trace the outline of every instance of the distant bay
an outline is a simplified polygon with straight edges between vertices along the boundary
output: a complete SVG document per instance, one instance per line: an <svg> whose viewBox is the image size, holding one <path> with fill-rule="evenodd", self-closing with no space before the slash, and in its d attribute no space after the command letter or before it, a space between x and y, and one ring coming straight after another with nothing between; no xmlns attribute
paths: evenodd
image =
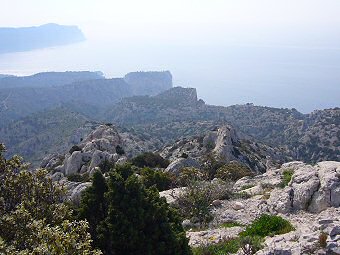
<svg viewBox="0 0 340 255"><path fill-rule="evenodd" d="M210 45L175 45L155 42L151 43L131 41L127 43L120 40L110 40L104 41L94 38L75 44L25 52L0 54L0 74L26 75L46 71L86 70L93 71L103 71L107 77L119 77L131 71L164 70L170 70L174 77L174 85L197 88L199 96L208 103L218 105L241 104L251 102L255 104L277 107L295 108L306 113L318 109L336 107L340 106L340 53L339 49L323 48L310 48L275 46L263 46L218 45L214 47Z"/></svg>

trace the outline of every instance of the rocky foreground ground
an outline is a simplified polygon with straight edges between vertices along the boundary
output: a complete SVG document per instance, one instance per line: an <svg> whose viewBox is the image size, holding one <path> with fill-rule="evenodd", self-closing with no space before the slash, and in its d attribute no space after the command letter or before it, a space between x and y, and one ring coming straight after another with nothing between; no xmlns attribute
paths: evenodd
<svg viewBox="0 0 340 255"><path fill-rule="evenodd" d="M266 165L267 169L266 173L240 178L232 187L233 192L248 194L242 198L213 201L211 207L213 214L213 221L205 230L195 231L195 226L188 220L182 222L188 230L187 234L192 247L214 244L230 238L236 237L244 228L262 214L280 215L291 222L295 230L286 234L266 238L263 249L256 254L340 254L340 162L330 161L325 161L313 165L297 162L286 163L279 167ZM151 144L127 133L118 133L113 126L102 125L95 130L77 146L64 155L54 155L45 159L40 166L50 169L53 180L63 183L69 189L70 199L79 204L81 193L92 183L88 182L73 182L68 180L67 176L76 174L81 175L87 174L91 175L103 161L109 161L117 164L126 163L129 154L136 155ZM199 168L203 165L198 161L202 153L206 153L206 143L212 145L211 151L215 155L222 155L229 160L237 160L242 163L247 159L257 159L257 154L243 153L237 154L233 153L239 146L238 139L229 127L222 127L202 138L202 146L197 140L187 140L173 147L167 147L162 151L162 155L167 155L171 162L167 169L162 171L178 174L183 167L192 167ZM169 203L175 202L178 197L185 192L187 188L183 187L161 192L161 196L165 197ZM184 147L188 157L181 157L178 148ZM124 155L118 154L118 146L126 150ZM222 227L224 223L234 223L228 227ZM322 237L326 238L324 244L320 241ZM263 153L267 150L264 146Z"/></svg>
<svg viewBox="0 0 340 255"><path fill-rule="evenodd" d="M197 246L208 245L236 237L245 227L262 214L268 214L279 215L293 223L295 230L286 234L266 238L264 248L255 254L263 255L276 254L340 254L340 162L321 162L314 166L308 165L301 162L285 163L280 169L272 169L264 174L253 177L244 177L235 183L233 190L248 193L251 198L220 201L214 201L214 221L208 229L203 231L195 231L189 230L187 234L191 246ZM179 196L183 189L178 189L172 192L166 191L161 193L170 202L174 202L175 198ZM282 176L285 171L293 171L292 180L283 188L279 187L282 181ZM321 247L320 236L325 234L327 238L325 247ZM241 225L228 228L220 226L227 222ZM190 221L184 223L190 225ZM251 187L246 189L243 187Z"/></svg>

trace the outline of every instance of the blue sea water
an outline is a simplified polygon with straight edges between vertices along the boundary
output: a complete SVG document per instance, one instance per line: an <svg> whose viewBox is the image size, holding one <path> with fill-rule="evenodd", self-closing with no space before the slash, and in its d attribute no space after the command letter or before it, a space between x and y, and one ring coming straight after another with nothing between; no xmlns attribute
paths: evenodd
<svg viewBox="0 0 340 255"><path fill-rule="evenodd" d="M39 72L50 71L82 70L103 71L106 77L120 77L131 71L164 70L170 70L174 78L174 85L197 88L199 97L211 104L227 106L233 104L251 103L268 106L294 108L306 113L314 110L340 106L340 49L330 48L312 48L258 45L206 45L143 43L132 41L128 43L120 43L113 40L105 41L88 40L82 43L59 47L39 50L0 55L0 74L6 74L27 75Z"/></svg>

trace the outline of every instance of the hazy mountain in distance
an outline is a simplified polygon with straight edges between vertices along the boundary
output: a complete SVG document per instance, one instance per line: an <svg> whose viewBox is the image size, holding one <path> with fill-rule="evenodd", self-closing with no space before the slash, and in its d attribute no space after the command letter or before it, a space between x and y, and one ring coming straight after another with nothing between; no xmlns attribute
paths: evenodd
<svg viewBox="0 0 340 255"><path fill-rule="evenodd" d="M105 79L100 72L59 72L42 73L30 76L20 77L13 77L0 79L0 126L5 126L11 121L16 120L34 113L64 105L85 115L90 115L93 117L98 117L100 111L107 107L112 105L125 97L140 95L144 88L152 95L162 92L172 87L172 77L170 72L139 72L135 74L126 81L125 78L119 78ZM136 81L141 78L140 82ZM131 76L128 73L127 77Z"/></svg>
<svg viewBox="0 0 340 255"><path fill-rule="evenodd" d="M85 37L80 29L76 26L67 26L50 23L44 25L33 27L5 28L7 27L0 28L0 54L4 53L26 51L62 45L70 44L83 41L85 40Z"/></svg>
<svg viewBox="0 0 340 255"><path fill-rule="evenodd" d="M11 77L12 77L12 75L0 74L0 79Z"/></svg>
<svg viewBox="0 0 340 255"><path fill-rule="evenodd" d="M47 87L52 87L61 86L75 82L78 82L87 80L91 80L104 79L104 76L102 72L78 71L68 71L66 72L48 72L38 73L33 75L27 76L9 76L3 75L2 79L0 83L0 89L5 88L22 88L26 87L35 88L42 87L40 88ZM2 76L0 73L0 78Z"/></svg>

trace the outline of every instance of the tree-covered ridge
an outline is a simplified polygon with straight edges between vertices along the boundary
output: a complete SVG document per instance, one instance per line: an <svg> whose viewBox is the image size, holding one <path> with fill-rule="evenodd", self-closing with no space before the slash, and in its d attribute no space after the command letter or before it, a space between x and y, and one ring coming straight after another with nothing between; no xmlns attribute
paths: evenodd
<svg viewBox="0 0 340 255"><path fill-rule="evenodd" d="M5 143L9 148L6 154L8 156L12 156L15 154L20 154L27 160L35 165L39 165L43 157L48 154L62 152L67 149L70 145L80 142L81 139L91 131L91 124L85 116L70 110L65 107L61 107L52 110L34 114L17 121L11 123L4 127L0 127L0 136L1 142ZM88 128L85 124L88 123Z"/></svg>

